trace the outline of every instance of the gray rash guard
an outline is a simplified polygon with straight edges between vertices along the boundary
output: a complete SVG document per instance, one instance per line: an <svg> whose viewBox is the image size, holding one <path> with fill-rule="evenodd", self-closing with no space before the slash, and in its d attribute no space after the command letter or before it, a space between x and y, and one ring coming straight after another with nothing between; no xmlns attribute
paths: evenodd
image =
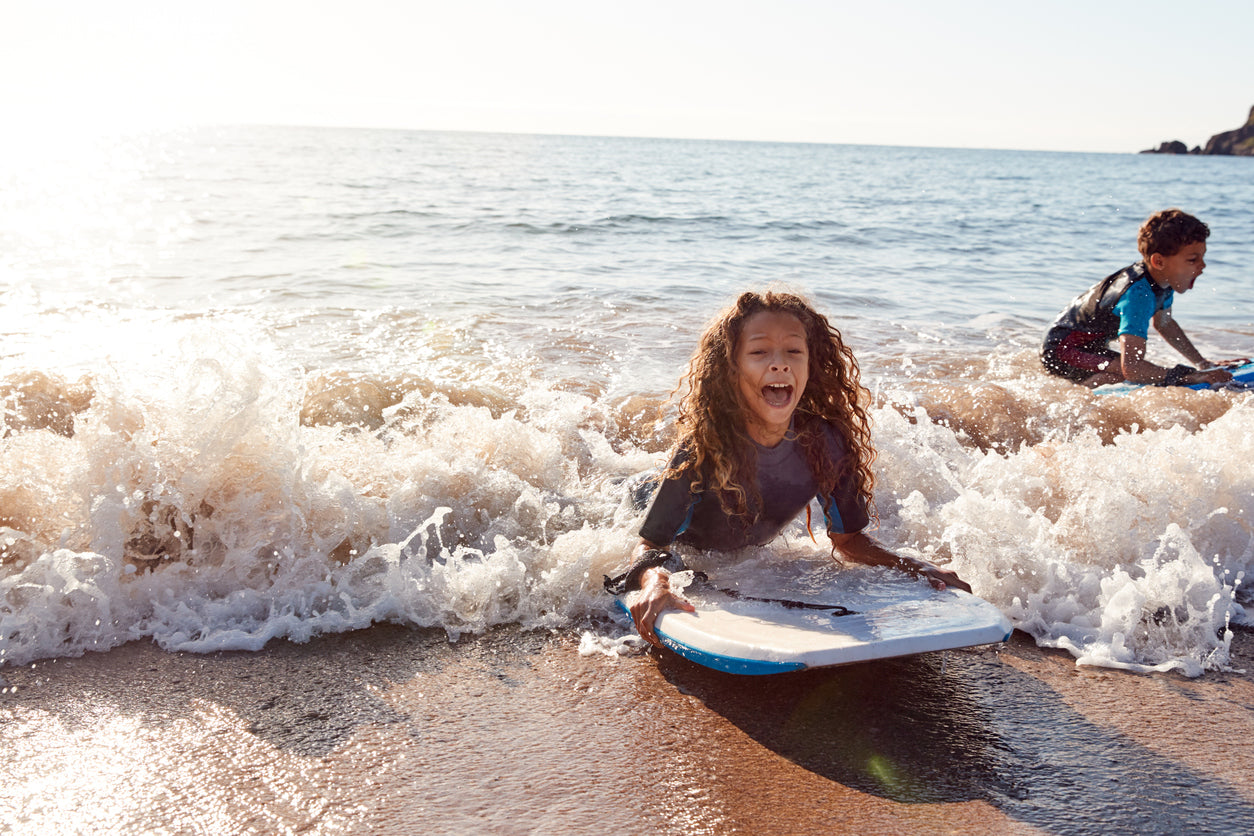
<svg viewBox="0 0 1254 836"><path fill-rule="evenodd" d="M689 477L664 480L652 495L639 534L645 540L661 548L675 541L706 550L732 550L751 545L761 545L772 539L817 496L818 486L805 460L803 449L796 440L786 439L771 449L757 444L757 485L761 499L761 507L750 506L748 518L730 517L723 509L715 491L692 494ZM839 480L831 496L818 497L827 519L827 531L837 533L857 533L869 523L869 516L852 478ZM845 443L834 427L824 424L824 435L831 461L839 468L847 455ZM672 467L687 458L687 451L680 451L671 463Z"/></svg>

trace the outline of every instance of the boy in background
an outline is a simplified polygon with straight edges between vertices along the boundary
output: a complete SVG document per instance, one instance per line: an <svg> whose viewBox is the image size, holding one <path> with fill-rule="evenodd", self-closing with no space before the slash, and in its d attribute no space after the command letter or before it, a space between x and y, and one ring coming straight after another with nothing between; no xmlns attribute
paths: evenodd
<svg viewBox="0 0 1254 836"><path fill-rule="evenodd" d="M1172 295L1189 291L1203 271L1208 225L1178 209L1165 209L1150 216L1138 230L1138 247L1143 260L1112 274L1072 301L1054 322L1046 336L1040 356L1047 371L1090 388L1125 381L1169 385L1227 382L1233 375L1202 357L1172 315ZM1193 366L1162 367L1144 359L1150 321L1161 336ZM1108 343L1118 337L1120 351L1113 351Z"/></svg>

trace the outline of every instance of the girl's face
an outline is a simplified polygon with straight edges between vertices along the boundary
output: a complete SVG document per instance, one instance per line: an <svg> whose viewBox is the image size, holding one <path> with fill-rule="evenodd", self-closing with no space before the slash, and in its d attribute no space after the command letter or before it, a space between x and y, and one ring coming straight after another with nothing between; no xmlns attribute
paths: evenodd
<svg viewBox="0 0 1254 836"><path fill-rule="evenodd" d="M808 348L805 327L797 317L789 313L761 311L745 319L734 355L737 390L749 417L749 435L760 444L773 446L782 440L808 381Z"/></svg>

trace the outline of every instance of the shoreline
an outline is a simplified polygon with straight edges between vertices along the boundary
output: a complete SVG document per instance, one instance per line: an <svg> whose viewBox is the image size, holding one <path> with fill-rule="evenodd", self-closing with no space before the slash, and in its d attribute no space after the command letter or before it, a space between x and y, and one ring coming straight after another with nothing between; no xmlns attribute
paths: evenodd
<svg viewBox="0 0 1254 836"><path fill-rule="evenodd" d="M281 641L259 652L169 653L147 643L0 671L11 689L0 695L0 723L4 729L0 827L4 832L247 833L696 833L784 834L816 830L868 833L1246 833L1254 831L1254 783L1247 776L1244 742L1254 735L1254 632L1237 631L1232 648L1233 669L1196 678L1077 667L1065 652L1041 649L1019 632L1005 645L768 677L738 677L701 668L667 652L620 658L578 655L578 636L503 630L449 644L443 632L382 625L297 645Z"/></svg>

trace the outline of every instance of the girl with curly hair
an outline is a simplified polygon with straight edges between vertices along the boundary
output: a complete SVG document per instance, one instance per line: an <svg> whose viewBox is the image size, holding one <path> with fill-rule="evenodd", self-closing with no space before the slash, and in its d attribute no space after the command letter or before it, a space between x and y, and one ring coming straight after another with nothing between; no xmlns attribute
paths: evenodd
<svg viewBox="0 0 1254 836"><path fill-rule="evenodd" d="M669 607L692 612L692 604L670 590L668 577L683 565L664 548L677 541L699 549L730 550L769 542L817 496L824 513L834 556L869 565L893 566L923 577L940 590L950 585L970 592L970 587L954 573L886 549L862 531L869 523L874 480L870 467L875 454L871 444L866 390L860 385L858 364L837 330L801 296L780 292L746 292L708 324L681 384L674 454L648 504L632 569L620 578L620 586L643 590L630 609L641 637L660 647L652 626L656 617Z"/></svg>

